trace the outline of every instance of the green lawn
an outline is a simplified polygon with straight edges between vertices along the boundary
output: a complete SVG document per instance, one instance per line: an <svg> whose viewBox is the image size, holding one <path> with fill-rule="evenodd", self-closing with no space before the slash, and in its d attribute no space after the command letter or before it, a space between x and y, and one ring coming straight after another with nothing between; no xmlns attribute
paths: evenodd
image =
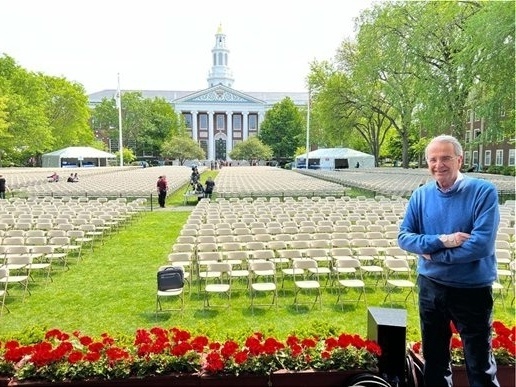
<svg viewBox="0 0 516 387"><path fill-rule="evenodd" d="M30 285L32 294L23 301L10 297L8 304L10 312L0 317L0 340L15 338L41 337L41 332L51 328L59 328L70 332L77 330L92 336L107 332L113 335L133 335L136 329L144 327L161 326L167 327L178 326L194 332L207 334L214 338L232 337L238 339L253 331L259 331L283 337L290 333L323 335L343 332L367 335L367 309L363 302L358 305L349 302L343 309L335 303L337 294L328 290L323 291L323 309L303 307L298 311L292 306L293 294L291 290L280 292L279 308L258 308L253 314L249 308L250 300L244 284L234 284L241 288L233 292L230 309L217 308L203 311L203 300L195 283L186 295L186 308L183 315L176 312L163 313L155 317L156 268L166 262L166 258L183 224L189 215L189 211L156 211L143 213L140 217L106 239L103 245L96 243L93 253L85 249L80 262L71 261L69 270L54 269L53 282L47 284L38 277ZM368 279L367 301L369 306L390 306L383 303L385 293L380 286L376 286L374 279ZM408 339L413 340L419 339L419 325L416 307L410 302L406 305L408 317ZM496 303L495 318L514 326L514 309L508 298L505 311L498 299ZM182 203L181 190L168 199L168 204L173 205ZM402 301L393 306L400 308L406 308Z"/></svg>

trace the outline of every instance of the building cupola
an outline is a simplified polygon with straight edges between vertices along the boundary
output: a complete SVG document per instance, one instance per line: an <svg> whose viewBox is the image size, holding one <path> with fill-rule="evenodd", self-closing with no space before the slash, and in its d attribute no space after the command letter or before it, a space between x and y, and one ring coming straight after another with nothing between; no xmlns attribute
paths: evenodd
<svg viewBox="0 0 516 387"><path fill-rule="evenodd" d="M232 87L234 79L231 71L228 65L229 51L226 46L226 35L222 31L222 27L220 24L215 35L216 39L214 48L212 50L212 68L208 75L208 87L212 87L221 84L228 87Z"/></svg>

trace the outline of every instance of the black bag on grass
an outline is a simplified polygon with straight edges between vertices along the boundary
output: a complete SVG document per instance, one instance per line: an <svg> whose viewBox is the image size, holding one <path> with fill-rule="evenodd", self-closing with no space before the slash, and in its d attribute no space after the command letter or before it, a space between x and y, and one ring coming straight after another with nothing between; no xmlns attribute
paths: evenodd
<svg viewBox="0 0 516 387"><path fill-rule="evenodd" d="M158 290L163 291L174 289L181 289L184 285L184 276L183 267L169 266L164 268L163 268L157 272L157 278Z"/></svg>

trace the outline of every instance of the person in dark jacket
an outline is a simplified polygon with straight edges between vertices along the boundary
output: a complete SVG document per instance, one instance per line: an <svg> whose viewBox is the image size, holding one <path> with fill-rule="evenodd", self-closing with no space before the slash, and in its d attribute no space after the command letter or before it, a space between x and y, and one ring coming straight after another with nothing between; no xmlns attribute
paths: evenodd
<svg viewBox="0 0 516 387"><path fill-rule="evenodd" d="M0 177L0 199L5 199L5 195L7 188L6 180L1 174Z"/></svg>
<svg viewBox="0 0 516 387"><path fill-rule="evenodd" d="M204 192L205 192L205 197L207 198L211 198L215 184L214 180L210 177L206 180Z"/></svg>
<svg viewBox="0 0 516 387"><path fill-rule="evenodd" d="M157 183L158 201L159 205L161 208L165 208L165 204L168 187L168 183L165 175L161 175L163 176L159 176Z"/></svg>

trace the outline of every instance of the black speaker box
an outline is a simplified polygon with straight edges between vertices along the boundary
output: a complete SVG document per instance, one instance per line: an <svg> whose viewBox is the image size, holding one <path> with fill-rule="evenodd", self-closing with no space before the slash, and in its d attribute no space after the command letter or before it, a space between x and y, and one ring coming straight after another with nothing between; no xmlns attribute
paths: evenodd
<svg viewBox="0 0 516 387"><path fill-rule="evenodd" d="M407 314L405 309L400 309L373 307L368 307L367 329L367 335L368 339L376 341L381 348L382 353L379 359L379 369L380 375L386 376L390 380L396 380L403 381L405 373L406 341L406 324Z"/></svg>

